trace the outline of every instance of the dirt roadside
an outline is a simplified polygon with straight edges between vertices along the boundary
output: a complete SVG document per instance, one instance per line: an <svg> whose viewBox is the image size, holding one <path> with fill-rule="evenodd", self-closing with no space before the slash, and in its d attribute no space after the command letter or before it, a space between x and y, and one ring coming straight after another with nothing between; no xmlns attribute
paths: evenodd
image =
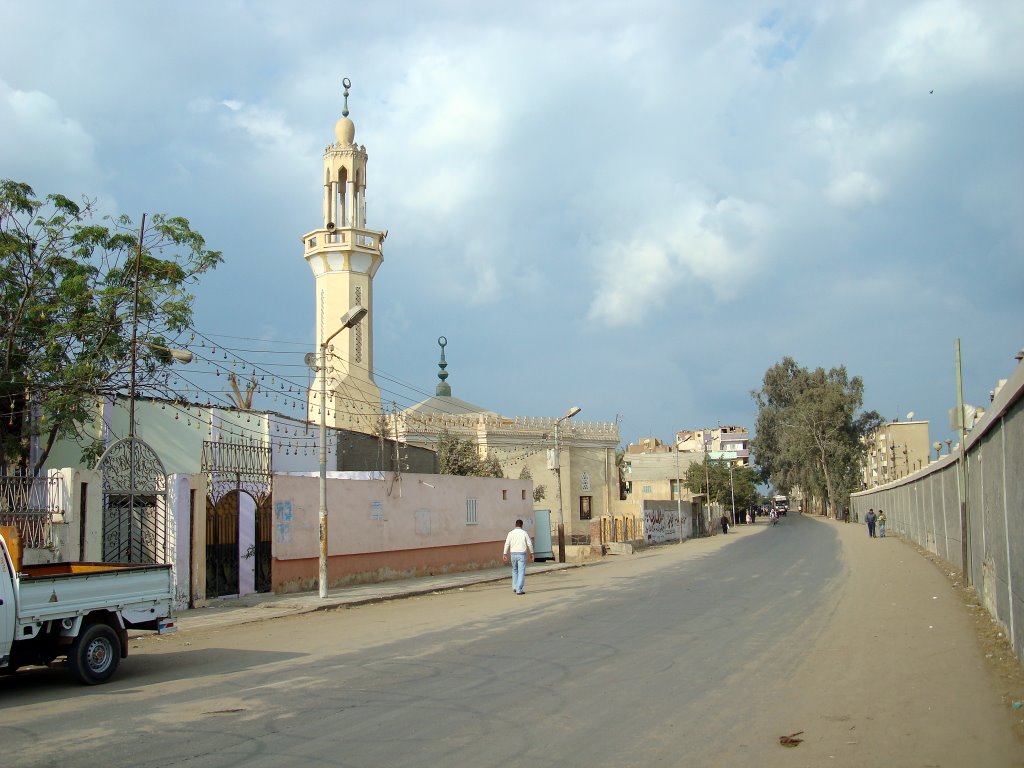
<svg viewBox="0 0 1024 768"><path fill-rule="evenodd" d="M833 526L842 543L841 582L833 610L821 627L809 627L806 647L793 650L804 655L801 665L781 692L775 712L759 721L745 738L761 745L801 731L799 744L757 756L764 766L925 766L929 768L969 766L1024 766L1024 709L1014 709L1011 702L1024 700L1024 673L1001 632L955 572L932 555L897 537L869 539L864 525L842 524L818 518L814 524Z"/></svg>

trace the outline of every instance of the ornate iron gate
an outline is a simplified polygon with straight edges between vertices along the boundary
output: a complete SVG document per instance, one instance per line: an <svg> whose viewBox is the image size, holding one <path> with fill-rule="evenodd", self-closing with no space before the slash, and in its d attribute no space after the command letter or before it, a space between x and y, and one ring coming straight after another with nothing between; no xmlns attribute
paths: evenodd
<svg viewBox="0 0 1024 768"><path fill-rule="evenodd" d="M243 492L254 498L256 506L256 540L251 552L243 553L248 557L255 556L255 589L260 592L271 591L271 482L271 448L261 443L240 443L217 440L203 442L202 470L209 476L207 506L207 596L239 594L239 503Z"/></svg>
<svg viewBox="0 0 1024 768"><path fill-rule="evenodd" d="M259 504L256 511L256 534L255 551L256 563L255 586L257 592L268 592L272 589L271 572L271 546L272 524L272 510L271 499L268 494Z"/></svg>
<svg viewBox="0 0 1024 768"><path fill-rule="evenodd" d="M207 577L206 582L206 593L208 597L239 594L239 490L230 490L215 504L208 500L206 522Z"/></svg>
<svg viewBox="0 0 1024 768"><path fill-rule="evenodd" d="M167 508L166 475L163 464L151 446L138 437L126 437L113 442L104 452L95 467L103 476L103 561L108 562L145 563L168 563L168 544L169 516Z"/></svg>

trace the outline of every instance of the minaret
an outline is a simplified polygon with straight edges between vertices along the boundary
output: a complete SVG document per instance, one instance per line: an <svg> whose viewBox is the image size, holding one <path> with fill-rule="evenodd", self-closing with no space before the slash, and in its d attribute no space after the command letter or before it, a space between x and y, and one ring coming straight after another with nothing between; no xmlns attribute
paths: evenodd
<svg viewBox="0 0 1024 768"><path fill-rule="evenodd" d="M355 125L348 115L348 98L351 82L345 77L343 114L335 126L335 142L325 148L324 159L323 227L304 235L304 256L315 276L316 338L317 347L341 327L339 318L355 306L365 306L369 312L357 325L336 335L330 342L327 360L326 422L328 426L372 433L381 413L380 392L373 378L373 321L372 280L383 260L382 245L386 233L366 228L366 206L365 201L367 156L365 147L355 144ZM319 370L308 400L308 419L319 422L321 414Z"/></svg>

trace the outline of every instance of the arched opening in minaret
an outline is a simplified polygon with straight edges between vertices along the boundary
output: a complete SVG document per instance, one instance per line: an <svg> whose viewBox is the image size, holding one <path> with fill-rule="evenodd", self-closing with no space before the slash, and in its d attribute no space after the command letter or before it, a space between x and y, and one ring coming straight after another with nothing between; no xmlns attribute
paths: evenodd
<svg viewBox="0 0 1024 768"><path fill-rule="evenodd" d="M356 198L355 203L355 220L353 225L359 227L366 227L365 192L365 181L362 169L356 170L356 182L354 186Z"/></svg>
<svg viewBox="0 0 1024 768"><path fill-rule="evenodd" d="M351 211L349 210L351 203L351 199L348 189L349 184L348 177L348 169L343 167L338 170L337 178L334 184L336 218L335 222L337 226L351 226Z"/></svg>
<svg viewBox="0 0 1024 768"><path fill-rule="evenodd" d="M347 168L341 168L338 172L338 207L339 223L343 226L352 226L352 197L351 181L349 181Z"/></svg>

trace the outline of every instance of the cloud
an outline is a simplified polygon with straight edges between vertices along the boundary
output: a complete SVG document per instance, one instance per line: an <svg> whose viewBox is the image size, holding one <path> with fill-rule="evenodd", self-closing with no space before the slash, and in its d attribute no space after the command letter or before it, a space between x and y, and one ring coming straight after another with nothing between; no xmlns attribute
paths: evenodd
<svg viewBox="0 0 1024 768"><path fill-rule="evenodd" d="M61 191L67 194L76 194L82 180L101 174L96 158L96 140L77 119L65 115L58 101L41 90L19 90L0 79L0 125L4 125L3 140L0 144L0 162L4 175L23 180L38 179L32 183L47 186L46 192Z"/></svg>
<svg viewBox="0 0 1024 768"><path fill-rule="evenodd" d="M611 327L639 325L656 309L667 306L688 307L694 302L722 302L734 298L746 282L756 276L770 228L768 211L763 205L735 198L726 198L712 203L692 199L627 239L602 246L590 255L599 265L594 295L588 310L588 319Z"/></svg>
<svg viewBox="0 0 1024 768"><path fill-rule="evenodd" d="M986 24L979 13L981 6L956 0L935 0L911 5L897 14L892 24L880 27L884 38L876 53L878 69L882 72L895 73L915 81L940 79L939 87L950 86L954 82L994 74L1006 64L997 53L996 39L1004 34L1009 24ZM994 15L1011 14L1021 20L1021 11L1015 3L1000 4Z"/></svg>
<svg viewBox="0 0 1024 768"><path fill-rule="evenodd" d="M868 174L860 171L850 171L832 179L826 189L826 197L837 206L851 208L879 202L884 195L884 189L881 182Z"/></svg>

